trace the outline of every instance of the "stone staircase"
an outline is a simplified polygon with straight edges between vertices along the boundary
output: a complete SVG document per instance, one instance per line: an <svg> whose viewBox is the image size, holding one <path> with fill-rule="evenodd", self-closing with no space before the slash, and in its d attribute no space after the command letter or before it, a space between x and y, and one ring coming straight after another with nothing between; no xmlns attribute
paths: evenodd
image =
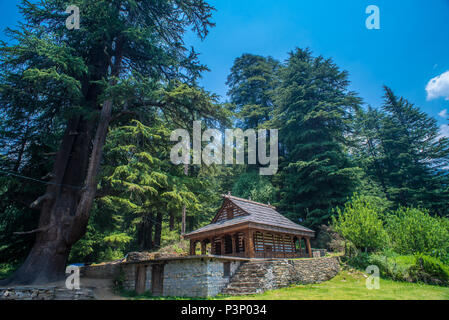
<svg viewBox="0 0 449 320"><path fill-rule="evenodd" d="M231 279L227 287L223 290L223 294L235 296L259 294L265 291L264 285L266 276L268 271L265 267L265 262L248 262L243 264L236 273Z"/></svg>
<svg viewBox="0 0 449 320"><path fill-rule="evenodd" d="M293 284L310 284L319 283L330 280L338 274L340 270L340 263L337 257L332 257L328 258L307 259L295 260L282 259L264 260L252 260L242 265L231 279L228 285L222 293L226 295L236 296L260 294L268 290L274 290L287 287Z"/></svg>

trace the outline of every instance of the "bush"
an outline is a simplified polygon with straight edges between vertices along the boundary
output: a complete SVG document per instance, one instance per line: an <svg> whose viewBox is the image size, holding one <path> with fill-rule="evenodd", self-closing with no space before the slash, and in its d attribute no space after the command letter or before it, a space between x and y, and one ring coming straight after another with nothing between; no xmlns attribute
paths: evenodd
<svg viewBox="0 0 449 320"><path fill-rule="evenodd" d="M319 228L317 236L313 243L314 247L326 249L331 252L337 252L339 253L344 251L345 247L345 243L343 238L330 226L323 225Z"/></svg>
<svg viewBox="0 0 449 320"><path fill-rule="evenodd" d="M9 277L17 270L20 265L19 264L5 263L1 263L0 266L0 280L5 279Z"/></svg>
<svg viewBox="0 0 449 320"><path fill-rule="evenodd" d="M402 263L401 259L399 259L403 257L390 257L385 255L377 254L372 254L362 253L358 255L347 260L348 264L355 268L360 270L365 271L367 267L373 265L379 267L380 275L384 278L391 279L397 281L412 281L412 280L409 274L409 269L410 265L406 263Z"/></svg>
<svg viewBox="0 0 449 320"><path fill-rule="evenodd" d="M415 264L409 270L411 277L417 282L423 282L429 284L442 285L449 286L449 267L445 265L442 261L437 258L425 255L417 255Z"/></svg>
<svg viewBox="0 0 449 320"><path fill-rule="evenodd" d="M388 243L388 236L384 228L383 223L380 217L380 213L377 208L373 203L371 199L356 195L350 202L346 204L344 210L337 209L338 217L333 219L333 225L336 231L343 237L355 245L359 250L363 250L366 252L384 249Z"/></svg>
<svg viewBox="0 0 449 320"><path fill-rule="evenodd" d="M439 218L431 217L428 212L417 209L409 208L397 210L396 214L388 216L388 232L391 238L393 250L400 254L425 254L437 257L441 257L447 254L449 246L449 231Z"/></svg>
<svg viewBox="0 0 449 320"><path fill-rule="evenodd" d="M393 258L383 255L378 255L374 254L376 255L371 255L369 261L370 265L375 265L379 267L380 273L382 277L391 279L395 281L411 281L409 274L409 265L401 263L400 259Z"/></svg>

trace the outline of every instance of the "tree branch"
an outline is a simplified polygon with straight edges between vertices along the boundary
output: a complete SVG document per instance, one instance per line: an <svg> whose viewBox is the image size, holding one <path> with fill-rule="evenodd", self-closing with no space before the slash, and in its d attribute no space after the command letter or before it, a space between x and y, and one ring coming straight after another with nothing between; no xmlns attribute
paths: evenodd
<svg viewBox="0 0 449 320"><path fill-rule="evenodd" d="M41 228L26 232L16 232L12 234L16 235L28 235L38 233L44 232L49 230L52 226L51 224L50 226L49 226L42 228Z"/></svg>

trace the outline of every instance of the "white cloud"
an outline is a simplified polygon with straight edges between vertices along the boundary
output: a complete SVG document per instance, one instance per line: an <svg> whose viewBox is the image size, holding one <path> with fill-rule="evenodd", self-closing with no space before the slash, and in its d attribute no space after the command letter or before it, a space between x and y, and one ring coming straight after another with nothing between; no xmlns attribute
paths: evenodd
<svg viewBox="0 0 449 320"><path fill-rule="evenodd" d="M448 109L443 109L445 110L442 110L439 114L440 117L445 119L449 118Z"/></svg>
<svg viewBox="0 0 449 320"><path fill-rule="evenodd" d="M427 95L427 99L430 100L436 99L442 97L446 99L447 100L449 100L449 71L446 72L430 80L426 87Z"/></svg>
<svg viewBox="0 0 449 320"><path fill-rule="evenodd" d="M440 137L445 137L449 138L449 125L442 125L440 128L440 133L441 133Z"/></svg>

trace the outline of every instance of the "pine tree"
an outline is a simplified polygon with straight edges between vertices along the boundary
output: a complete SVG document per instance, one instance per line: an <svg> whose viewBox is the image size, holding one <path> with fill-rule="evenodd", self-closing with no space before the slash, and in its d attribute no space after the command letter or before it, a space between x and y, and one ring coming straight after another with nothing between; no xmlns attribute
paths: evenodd
<svg viewBox="0 0 449 320"><path fill-rule="evenodd" d="M281 192L280 208L286 212L288 216L296 222L304 222L308 225L314 227L328 222L336 207L342 206L352 194L361 171L350 162L346 147L353 111L358 108L360 101L353 92L348 91L347 73L340 70L331 60L313 56L309 50L296 49L290 56L281 74L281 85L277 92L275 115L273 122L280 130L280 142L282 149L284 166L278 178Z"/></svg>
<svg viewBox="0 0 449 320"><path fill-rule="evenodd" d="M2 112L10 114L25 109L30 101L39 113L41 123L45 123L44 119L57 119L64 133L53 166L50 183L44 195L34 202L33 207L41 211L38 229L29 232L36 234L36 242L25 262L15 275L3 283L15 283L24 284L53 282L64 278L66 264L71 247L85 234L95 196L103 149L111 121L129 113L144 114L145 110L159 110L181 116L192 111L184 108L182 94L174 96L165 92L185 93L185 85L194 84L200 73L207 68L198 63L196 53L185 49L182 38L186 28L191 27L199 37L204 38L212 24L210 20L213 8L203 1L166 0L162 1L80 0L73 1L59 0L44 0L36 4L24 0L21 7L26 19L20 30L10 32L13 44L0 48L2 90L0 96ZM66 25L67 15L64 10L70 5L78 5L82 19L80 30L67 30ZM212 109L201 109L210 104L198 104L193 111L210 115ZM182 82L167 90L159 87L174 81ZM25 87L21 92L15 88Z"/></svg>
<svg viewBox="0 0 449 320"><path fill-rule="evenodd" d="M360 147L360 158L364 158L364 167L369 176L381 184L386 196L398 206L410 206L427 208L434 214L445 215L448 202L448 182L445 168L448 164L449 140L444 137L440 137L439 129L436 120L405 99L397 97L390 88L385 87L385 101L381 111L369 110L363 115L364 119L361 137L364 142Z"/></svg>
<svg viewBox="0 0 449 320"><path fill-rule="evenodd" d="M230 89L228 93L231 101L236 107L236 111L240 120L243 129L257 129L265 122L270 120L274 106L273 97L273 92L278 84L278 70L280 66L279 62L270 57L265 57L249 54L245 54L236 59L229 75L227 83Z"/></svg>

